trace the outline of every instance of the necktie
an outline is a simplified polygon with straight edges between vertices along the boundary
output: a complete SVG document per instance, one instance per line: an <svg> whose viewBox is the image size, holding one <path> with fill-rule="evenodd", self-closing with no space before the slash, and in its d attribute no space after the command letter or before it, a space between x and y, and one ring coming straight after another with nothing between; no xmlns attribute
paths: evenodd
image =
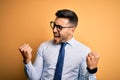
<svg viewBox="0 0 120 80"><path fill-rule="evenodd" d="M63 65L64 61L65 48L65 45L68 43L61 43L61 47L59 53L58 60L57 61L55 73L54 78L53 80L61 80L62 74Z"/></svg>

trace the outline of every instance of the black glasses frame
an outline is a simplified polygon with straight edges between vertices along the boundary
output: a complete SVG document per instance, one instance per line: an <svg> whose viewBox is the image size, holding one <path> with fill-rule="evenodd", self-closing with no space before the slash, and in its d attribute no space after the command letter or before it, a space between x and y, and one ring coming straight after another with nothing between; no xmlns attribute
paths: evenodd
<svg viewBox="0 0 120 80"><path fill-rule="evenodd" d="M53 30L56 26L56 28L59 32L60 31L64 28L73 28L73 26L65 27L64 27L60 25L56 25L54 21L52 21L51 20L50 25Z"/></svg>

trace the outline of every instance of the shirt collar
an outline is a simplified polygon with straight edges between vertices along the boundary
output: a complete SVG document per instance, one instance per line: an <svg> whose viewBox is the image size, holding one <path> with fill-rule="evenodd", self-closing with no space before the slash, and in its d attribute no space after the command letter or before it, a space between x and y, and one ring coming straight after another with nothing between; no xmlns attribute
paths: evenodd
<svg viewBox="0 0 120 80"><path fill-rule="evenodd" d="M67 41L68 44L72 46L75 44L75 40L73 36L71 39Z"/></svg>
<svg viewBox="0 0 120 80"><path fill-rule="evenodd" d="M70 46L74 46L75 45L75 41L76 41L73 36L70 40L66 41ZM54 45L54 40L53 43ZM59 45L58 43L57 45ZM56 44L55 43L55 45L56 45Z"/></svg>

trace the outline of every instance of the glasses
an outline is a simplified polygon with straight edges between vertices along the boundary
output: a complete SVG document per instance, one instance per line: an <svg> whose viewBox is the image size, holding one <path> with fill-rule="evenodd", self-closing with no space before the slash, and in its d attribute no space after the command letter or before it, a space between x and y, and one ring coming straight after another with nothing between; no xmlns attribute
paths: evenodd
<svg viewBox="0 0 120 80"><path fill-rule="evenodd" d="M60 25L56 25L54 21L52 21L51 20L50 25L53 30L56 26L56 28L59 32L60 31L64 28L73 28L73 26L65 27L64 27Z"/></svg>

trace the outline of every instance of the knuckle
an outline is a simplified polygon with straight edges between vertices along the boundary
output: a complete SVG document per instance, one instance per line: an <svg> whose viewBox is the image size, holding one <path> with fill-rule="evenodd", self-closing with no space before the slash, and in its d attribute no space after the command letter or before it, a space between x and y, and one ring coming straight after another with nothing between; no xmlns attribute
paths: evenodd
<svg viewBox="0 0 120 80"><path fill-rule="evenodd" d="M95 55L97 56L95 57L99 59L101 57L99 55Z"/></svg>
<svg viewBox="0 0 120 80"><path fill-rule="evenodd" d="M90 57L93 59L96 57L92 56Z"/></svg>

